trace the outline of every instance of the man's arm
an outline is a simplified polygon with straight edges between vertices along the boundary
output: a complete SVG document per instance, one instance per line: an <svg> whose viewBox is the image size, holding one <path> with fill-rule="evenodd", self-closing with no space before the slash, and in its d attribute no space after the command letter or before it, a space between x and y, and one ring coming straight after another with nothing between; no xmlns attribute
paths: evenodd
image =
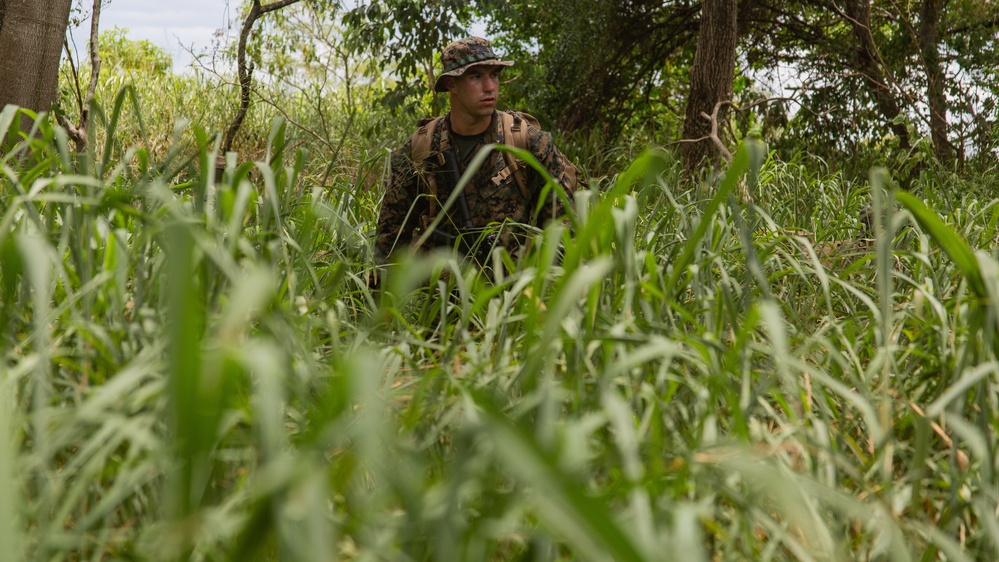
<svg viewBox="0 0 999 562"><path fill-rule="evenodd" d="M578 169L556 146L550 133L532 127L529 132L529 149L535 157L563 189L571 202L578 183ZM566 211L560 198L554 192L549 192L544 203L539 210L536 224L542 227L554 218L565 215ZM531 186L534 195L531 204L532 215L537 206L539 197L545 185L537 174L532 174L534 180Z"/></svg>

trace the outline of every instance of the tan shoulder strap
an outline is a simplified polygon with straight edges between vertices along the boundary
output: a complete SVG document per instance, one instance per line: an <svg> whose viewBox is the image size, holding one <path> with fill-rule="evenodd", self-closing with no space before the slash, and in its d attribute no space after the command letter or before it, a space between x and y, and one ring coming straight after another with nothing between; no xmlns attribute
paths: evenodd
<svg viewBox="0 0 999 562"><path fill-rule="evenodd" d="M499 113L502 122L504 143L510 146L528 151L528 123L533 122L537 127L537 120L528 114L512 111ZM518 159L512 154L504 151L507 167L491 179L497 185L510 175L513 175L521 194L525 201L530 202L530 197L527 186L527 167L522 165Z"/></svg>
<svg viewBox="0 0 999 562"><path fill-rule="evenodd" d="M434 132L438 124L444 117L439 116L421 124L417 130L412 136L411 140L412 152L412 160L415 166L422 167L423 162L429 155Z"/></svg>
<svg viewBox="0 0 999 562"><path fill-rule="evenodd" d="M436 175L427 171L425 162L430 153L431 146L435 130L444 116L439 116L428 120L423 121L411 138L411 157L414 167L425 183L431 195L428 204L428 217L431 222L437 216L438 194L436 180Z"/></svg>

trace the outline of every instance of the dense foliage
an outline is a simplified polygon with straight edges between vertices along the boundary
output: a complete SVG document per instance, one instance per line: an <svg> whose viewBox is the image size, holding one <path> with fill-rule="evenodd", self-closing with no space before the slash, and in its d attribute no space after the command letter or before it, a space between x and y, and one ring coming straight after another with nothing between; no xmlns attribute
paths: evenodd
<svg viewBox="0 0 999 562"><path fill-rule="evenodd" d="M633 113L630 133L611 146L599 130L563 144L588 175L569 224L540 230L519 263L498 252L485 270L450 253L410 256L371 289L370 245L386 151L410 132L411 118L380 109L376 101L393 86L389 79L363 80L366 61L330 45L296 56L298 42L330 31L328 16L317 10L297 20L300 33L260 50L255 100L232 154L218 155L221 133L236 108L237 89L230 72L165 72L163 53L111 32L103 40L105 67L91 119L89 151L77 154L65 130L43 116L25 133L16 107L0 111L0 480L0 550L11 560L907 560L981 560L999 556L999 430L999 260L998 167L983 160L962 170L938 164L928 150L908 192L898 190L897 173L914 170L912 154L867 138L865 159L846 163L747 140L729 165L692 185L669 149L645 147L671 118ZM63 112L73 122L76 78L68 67L63 77Z"/></svg>
<svg viewBox="0 0 999 562"><path fill-rule="evenodd" d="M811 153L838 160L854 157L872 141L900 149L935 153L938 159L962 165L995 158L996 137L995 109L999 88L992 58L999 40L999 4L978 0L848 0L841 3L819 0L796 3L762 1L737 3L738 58L737 71L746 83L730 102L758 127L740 131L765 140L786 155L807 146ZM662 143L679 141L692 60L698 39L702 2L630 0L528 0L424 3L422 11L414 13L417 3L393 0L370 0L347 12L347 29L378 30L376 35L359 34L354 48L396 67L404 92L416 91L433 59L433 53L478 22L515 59L523 62L509 92L511 104L536 112L544 121L586 137L595 130L609 140L643 133Z"/></svg>

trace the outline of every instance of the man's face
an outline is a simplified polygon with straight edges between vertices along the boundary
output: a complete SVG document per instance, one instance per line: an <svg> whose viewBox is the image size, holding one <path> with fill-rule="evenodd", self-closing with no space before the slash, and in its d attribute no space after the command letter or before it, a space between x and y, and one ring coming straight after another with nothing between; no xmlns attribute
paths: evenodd
<svg viewBox="0 0 999 562"><path fill-rule="evenodd" d="M451 96L451 105L452 111L462 112L472 117L480 117L491 116L495 108L499 93L499 77L503 66L495 66L479 65L468 69L460 76L449 80L448 89Z"/></svg>

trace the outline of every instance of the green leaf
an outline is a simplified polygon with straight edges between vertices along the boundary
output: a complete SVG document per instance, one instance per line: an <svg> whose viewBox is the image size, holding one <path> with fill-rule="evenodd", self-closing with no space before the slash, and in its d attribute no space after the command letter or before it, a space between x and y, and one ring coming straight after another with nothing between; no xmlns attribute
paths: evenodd
<svg viewBox="0 0 999 562"><path fill-rule="evenodd" d="M750 167L750 150L761 150L757 143L744 143L739 148L719 188L703 213L693 234L687 241L679 257L672 263L673 271L665 286L678 292L683 288L678 285L687 268L693 261L698 248L706 235L711 224L714 216L723 203L735 189L741 177Z"/></svg>
<svg viewBox="0 0 999 562"><path fill-rule="evenodd" d="M0 497L5 498L0 504L0 552L4 552L4 558L13 561L21 560L20 551L20 538L22 534L17 521L17 512L21 506L20 487L16 484L15 477L17 473L15 441L19 432L15 432L12 421L16 411L16 401L17 393L10 379L6 367L0 367Z"/></svg>
<svg viewBox="0 0 999 562"><path fill-rule="evenodd" d="M595 561L614 560L618 562L649 560L608 509L608 503L597 499L571 475L561 470L556 460L546 453L527 431L512 423L502 414L487 405L484 409L484 422L500 461L522 481L535 491L529 495L540 511L542 522L561 534L577 556Z"/></svg>
<svg viewBox="0 0 999 562"><path fill-rule="evenodd" d="M913 195L907 192L899 191L896 195L897 200L910 211L922 229L940 246L956 265L978 298L984 299L988 296L982 274L977 260L972 250L965 240L952 228L944 222L938 214Z"/></svg>

